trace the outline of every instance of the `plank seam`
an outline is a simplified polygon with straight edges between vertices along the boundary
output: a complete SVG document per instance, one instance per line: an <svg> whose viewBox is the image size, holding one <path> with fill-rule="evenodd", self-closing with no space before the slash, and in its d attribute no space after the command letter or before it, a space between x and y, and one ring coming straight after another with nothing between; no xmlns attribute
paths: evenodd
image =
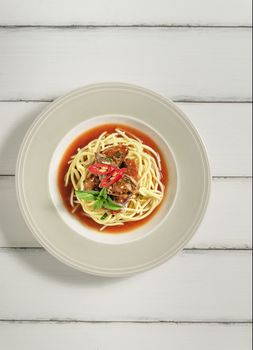
<svg viewBox="0 0 253 350"><path fill-rule="evenodd" d="M59 319L54 319L0 319L0 323L50 323L69 324L73 323L94 324L150 324L164 324L187 325L192 325L190 324L199 325L210 325L208 324L215 325L252 325L252 322L250 320L240 321L189 321L181 320L183 321L165 320L134 320L128 321L130 320L124 321L125 320L117 321L112 320L108 321L91 321L76 319Z"/></svg>
<svg viewBox="0 0 253 350"><path fill-rule="evenodd" d="M252 252L252 248L253 247L246 244L244 245L239 245L236 247L234 246L230 246L224 247L222 244L219 248L219 246L211 246L206 248L200 247L184 248L183 251L188 252L188 251L194 253L194 251L198 252L213 251L234 252L240 251L238 252L248 251Z"/></svg>
<svg viewBox="0 0 253 350"><path fill-rule="evenodd" d="M145 23L133 24L129 23L124 25L118 24L103 24L99 25L85 24L64 24L60 25L36 24L16 24L18 25L12 24L0 24L0 29L42 29L70 29L74 30L79 29L89 29L124 28L194 28L192 29L199 28L208 28L221 29L225 28L232 29L239 29L252 28L250 24L248 25L228 25L206 24L197 24L192 23L180 24L149 24Z"/></svg>

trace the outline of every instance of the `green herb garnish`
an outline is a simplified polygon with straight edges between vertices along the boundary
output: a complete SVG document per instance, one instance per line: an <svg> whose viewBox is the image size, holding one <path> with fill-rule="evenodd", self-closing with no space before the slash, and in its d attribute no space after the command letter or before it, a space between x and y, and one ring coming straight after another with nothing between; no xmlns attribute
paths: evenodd
<svg viewBox="0 0 253 350"><path fill-rule="evenodd" d="M122 208L122 206L118 204L113 201L112 200L109 196L107 200L104 204L104 207L111 210L118 210Z"/></svg>
<svg viewBox="0 0 253 350"><path fill-rule="evenodd" d="M79 199L87 201L91 201L96 199L96 194L89 193L89 191L85 192L87 191L76 191L76 195Z"/></svg>
<svg viewBox="0 0 253 350"><path fill-rule="evenodd" d="M99 195L99 191L83 191L86 193L95 195ZM79 192L84 192L82 191L76 191Z"/></svg>
<svg viewBox="0 0 253 350"><path fill-rule="evenodd" d="M101 198L106 199L107 199L107 195L106 188L103 188L100 192L98 196Z"/></svg>
<svg viewBox="0 0 253 350"><path fill-rule="evenodd" d="M88 201L94 201L93 208L95 209L99 209L103 208L113 210L118 210L122 209L122 206L114 202L111 198L107 193L106 188L103 188L100 192L98 191L76 191L75 193L77 197L81 200Z"/></svg>
<svg viewBox="0 0 253 350"><path fill-rule="evenodd" d="M106 213L105 213L101 216L100 220L102 220L107 219L105 218L109 215Z"/></svg>
<svg viewBox="0 0 253 350"><path fill-rule="evenodd" d="M94 202L93 207L95 209L101 209L102 208L104 203L104 199L98 199Z"/></svg>

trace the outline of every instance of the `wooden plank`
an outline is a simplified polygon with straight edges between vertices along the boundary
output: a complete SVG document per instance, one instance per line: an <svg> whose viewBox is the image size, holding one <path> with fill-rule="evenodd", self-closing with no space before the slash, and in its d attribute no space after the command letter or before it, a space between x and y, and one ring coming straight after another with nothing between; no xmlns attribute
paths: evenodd
<svg viewBox="0 0 253 350"><path fill-rule="evenodd" d="M252 233L251 215L252 203L251 201L252 179L214 179L212 186L211 198L207 212L201 225L193 239L188 243L187 248L252 248Z"/></svg>
<svg viewBox="0 0 253 350"><path fill-rule="evenodd" d="M206 145L211 167L212 174L218 176L247 176L252 175L252 150L251 146L252 140L252 104L199 104L185 103L178 105L189 117L199 132L203 140Z"/></svg>
<svg viewBox="0 0 253 350"><path fill-rule="evenodd" d="M240 29L236 28L231 29L197 28L193 29L179 28L111 28L89 29L84 28L60 29L40 28L14 29L0 29L0 76L0 99L51 99L79 86L102 81L122 81L142 85L178 100L217 100L221 101L234 100L240 101L251 100L251 28Z"/></svg>
<svg viewBox="0 0 253 350"><path fill-rule="evenodd" d="M27 320L44 319L48 320L53 319L95 321L231 321L249 322L251 318L251 251L189 251L182 253L155 269L127 278L118 279L93 277L67 267L41 249L0 249L0 305L0 319L16 319Z"/></svg>
<svg viewBox="0 0 253 350"><path fill-rule="evenodd" d="M245 103L241 104L237 103L178 103L179 107L187 114L201 135L206 145L210 161L213 176L247 176L251 175L251 155L252 127L251 104ZM37 115L48 103L22 102L0 102L0 123L2 127L0 129L0 174L14 174L15 170L15 164L19 147L27 129Z"/></svg>
<svg viewBox="0 0 253 350"><path fill-rule="evenodd" d="M251 179L214 179L212 189L210 203L205 218L196 234L186 247L188 248L252 248L251 223ZM39 243L35 239L26 226L19 210L15 192L14 177L0 177L0 247L38 247Z"/></svg>
<svg viewBox="0 0 253 350"><path fill-rule="evenodd" d="M233 350L251 350L251 326L248 324L234 324L230 325L216 324L137 324L111 323L107 324L89 323L58 323L54 322L46 323L16 323L2 322L0 326L1 341L2 347L6 350L40 350L45 349L45 342L38 341L43 333L43 338L50 341L50 348L65 350L74 349L125 350L138 350L142 349L149 350L170 348L176 350L199 350L203 349L208 350L222 350L226 349Z"/></svg>
<svg viewBox="0 0 253 350"><path fill-rule="evenodd" d="M247 25L251 25L251 4L250 0L191 0L190 2L186 0L151 0L147 1L143 0L120 0L110 0L110 2L103 0L65 0L64 2L60 0L33 0L22 2L15 0L10 1L1 1L0 6L0 24L5 25L15 25L19 24L24 25L84 25L137 25L141 24L158 25Z"/></svg>
<svg viewBox="0 0 253 350"><path fill-rule="evenodd" d="M0 126L1 124L0 133L0 174L15 174L15 166L18 153L21 143L29 127L35 118L42 110L49 103L37 103L15 102L17 103L9 102L0 102Z"/></svg>

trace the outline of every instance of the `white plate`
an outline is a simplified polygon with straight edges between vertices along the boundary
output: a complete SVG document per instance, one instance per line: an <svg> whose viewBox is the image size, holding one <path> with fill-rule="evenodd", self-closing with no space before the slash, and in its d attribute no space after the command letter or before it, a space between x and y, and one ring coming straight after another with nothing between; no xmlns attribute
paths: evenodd
<svg viewBox="0 0 253 350"><path fill-rule="evenodd" d="M89 86L76 90L52 103L40 114L27 133L21 147L17 163L16 176L16 185L19 204L26 223L37 239L50 253L63 262L75 268L91 274L106 276L122 276L142 271L155 266L173 256L190 240L201 221L205 212L209 198L211 179L209 165L204 145L196 131L184 114L177 108L173 102L141 87L118 83L103 83ZM171 197L165 202L151 221L135 233L125 233L111 239L111 235L101 234L82 230L65 211L57 197L54 177L61 152L67 145L67 141L76 135L78 124L81 132L85 126L107 122L118 116L118 122L145 129L165 151L171 177Z"/></svg>
<svg viewBox="0 0 253 350"><path fill-rule="evenodd" d="M160 226L169 214L175 202L178 186L179 178L175 158L170 147L164 138L154 129L151 126L140 120L132 117L120 115L115 115L109 114L87 119L70 130L66 135L59 143L51 159L49 170L49 191L53 202L59 214L62 218L73 230L81 235L98 242L110 244L116 244L129 243L137 239L140 239L151 233ZM57 178L59 165L59 161L71 142L83 133L99 125L107 125L105 124L123 125L130 125L136 129L141 131L150 136L159 148L164 156L169 175L169 185L164 197L163 203L156 214L144 225L137 228L129 234L106 234L97 232L97 234L87 226L84 225L66 210L59 192ZM121 233L121 226L117 226L118 233Z"/></svg>

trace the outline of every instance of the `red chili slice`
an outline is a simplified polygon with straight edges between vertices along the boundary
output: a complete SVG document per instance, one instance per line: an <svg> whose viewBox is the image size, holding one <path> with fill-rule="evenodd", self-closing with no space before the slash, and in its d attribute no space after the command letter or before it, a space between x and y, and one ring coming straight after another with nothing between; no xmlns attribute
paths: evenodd
<svg viewBox="0 0 253 350"><path fill-rule="evenodd" d="M128 169L124 168L120 168L122 169L116 169L110 174L101 181L99 187L102 188L106 188L110 186L121 179L126 171Z"/></svg>
<svg viewBox="0 0 253 350"><path fill-rule="evenodd" d="M88 171L92 173L93 174L99 175L103 175L111 173L115 170L115 167L112 166L108 164L98 163L94 163L88 167Z"/></svg>

